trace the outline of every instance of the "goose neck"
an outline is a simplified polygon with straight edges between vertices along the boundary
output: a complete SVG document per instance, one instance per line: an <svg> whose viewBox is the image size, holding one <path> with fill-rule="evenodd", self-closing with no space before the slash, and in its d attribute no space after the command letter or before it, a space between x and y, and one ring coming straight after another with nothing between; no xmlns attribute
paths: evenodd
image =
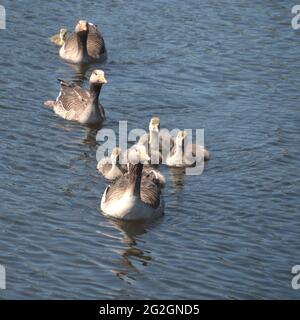
<svg viewBox="0 0 300 320"><path fill-rule="evenodd" d="M79 51L81 51L84 57L87 56L87 39L88 33L86 31L82 31L77 33L77 39Z"/></svg>
<svg viewBox="0 0 300 320"><path fill-rule="evenodd" d="M133 194L139 197L140 197L140 193L142 176L143 164L141 163L137 163L139 164L130 165L129 172L129 184L131 185Z"/></svg>
<svg viewBox="0 0 300 320"><path fill-rule="evenodd" d="M99 97L101 90L102 85L100 84L90 83L90 94L93 100L96 100L98 102Z"/></svg>

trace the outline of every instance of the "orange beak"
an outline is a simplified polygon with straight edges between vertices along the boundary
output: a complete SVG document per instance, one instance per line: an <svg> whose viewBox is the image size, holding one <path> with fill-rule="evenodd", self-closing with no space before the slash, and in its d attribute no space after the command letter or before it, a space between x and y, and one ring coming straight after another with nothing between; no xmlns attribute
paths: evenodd
<svg viewBox="0 0 300 320"><path fill-rule="evenodd" d="M87 31L87 23L83 21L80 21L79 24L79 30L82 31Z"/></svg>
<svg viewBox="0 0 300 320"><path fill-rule="evenodd" d="M99 77L99 79L101 82L102 83L107 84L108 82L105 77L106 76L102 75Z"/></svg>

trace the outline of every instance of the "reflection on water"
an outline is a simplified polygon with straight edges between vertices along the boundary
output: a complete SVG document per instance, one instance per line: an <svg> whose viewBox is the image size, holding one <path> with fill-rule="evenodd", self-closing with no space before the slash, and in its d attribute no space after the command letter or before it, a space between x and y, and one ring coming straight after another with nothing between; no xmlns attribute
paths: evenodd
<svg viewBox="0 0 300 320"><path fill-rule="evenodd" d="M146 233L148 228L158 223L159 222L132 221L128 222L124 221L119 221L115 219L108 219L110 223L116 227L122 234L122 243L128 247L126 248L118 249L117 252L120 256L121 260L117 263L120 265L120 269L113 269L112 272L119 278L126 281L135 280L134 273L142 272L138 266L139 263L144 267L148 265L149 261L151 261L151 257L149 252L145 253L140 249L138 247L139 241L143 241L140 236Z"/></svg>
<svg viewBox="0 0 300 320"><path fill-rule="evenodd" d="M170 169L169 167L169 172L171 179L172 182L175 188L176 192L180 192L182 189L184 184L185 172L185 168L181 168L171 167Z"/></svg>
<svg viewBox="0 0 300 320"><path fill-rule="evenodd" d="M89 80L87 76L86 78L87 71L90 69L89 65L79 64L81 65L75 64L68 64L69 68L70 67L74 70L74 74L71 78L72 82L80 86L83 86L84 82Z"/></svg>
<svg viewBox="0 0 300 320"><path fill-rule="evenodd" d="M88 64L73 64L67 63L67 64L70 68L74 70L74 74L72 75L70 80L80 86L83 86L86 82L88 87L89 77L93 70L98 69L105 69L105 66L104 61L101 62L94 63Z"/></svg>
<svg viewBox="0 0 300 320"><path fill-rule="evenodd" d="M102 124L95 126L90 126L90 127L86 129L86 137L82 140L83 144L85 144L93 148L97 146L96 137L98 130L101 130L102 126Z"/></svg>

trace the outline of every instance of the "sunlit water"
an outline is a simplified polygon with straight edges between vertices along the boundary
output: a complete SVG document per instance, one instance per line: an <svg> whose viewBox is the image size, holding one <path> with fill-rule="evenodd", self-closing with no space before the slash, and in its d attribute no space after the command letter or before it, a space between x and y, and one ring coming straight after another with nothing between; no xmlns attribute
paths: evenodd
<svg viewBox="0 0 300 320"><path fill-rule="evenodd" d="M7 30L0 30L0 136L1 140L0 185L0 263L7 268L7 290L0 290L0 298L127 299L162 298L300 298L300 292L291 288L291 266L300 263L299 175L300 75L299 63L300 33L291 29L291 1L201 1L197 0L179 1L124 1L120 0L94 1L13 1L3 0L7 13ZM167 178L165 193L166 210L163 218L149 225L116 223L104 218L99 209L100 198L107 184L96 171L96 131L59 118L43 105L44 100L56 98L59 88L57 78L87 82L92 66L83 76L58 58L58 48L49 43L49 37L65 26L72 30L77 19L86 19L97 24L104 34L108 51L108 61L100 67L106 71L108 82L100 96L108 117L103 127L117 130L119 120L128 120L128 128L146 128L150 117L158 114L165 128L205 128L205 144L213 155L202 176L181 176L177 172L162 168Z"/></svg>

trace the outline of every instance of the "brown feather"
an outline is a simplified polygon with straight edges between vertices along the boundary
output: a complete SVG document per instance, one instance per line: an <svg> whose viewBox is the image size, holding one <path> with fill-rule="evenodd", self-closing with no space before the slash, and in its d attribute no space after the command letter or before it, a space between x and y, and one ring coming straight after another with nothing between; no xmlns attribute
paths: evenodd
<svg viewBox="0 0 300 320"><path fill-rule="evenodd" d="M140 194L141 200L155 209L159 207L160 203L160 196L161 192L158 184L148 175L142 175ZM132 186L132 177L127 173L118 179L108 190L106 196L106 203L109 203L111 201L115 201L121 198L126 191Z"/></svg>
<svg viewBox="0 0 300 320"><path fill-rule="evenodd" d="M87 41L87 47L88 55L93 58L95 59L99 59L101 55L105 54L105 45L104 40L100 32L95 25L93 25L89 24L89 31Z"/></svg>
<svg viewBox="0 0 300 320"><path fill-rule="evenodd" d="M87 106L87 102L90 96L89 92L86 91L79 86L78 85L72 84L61 83L61 94L59 98L62 107L67 111L72 110L77 111L82 110Z"/></svg>

